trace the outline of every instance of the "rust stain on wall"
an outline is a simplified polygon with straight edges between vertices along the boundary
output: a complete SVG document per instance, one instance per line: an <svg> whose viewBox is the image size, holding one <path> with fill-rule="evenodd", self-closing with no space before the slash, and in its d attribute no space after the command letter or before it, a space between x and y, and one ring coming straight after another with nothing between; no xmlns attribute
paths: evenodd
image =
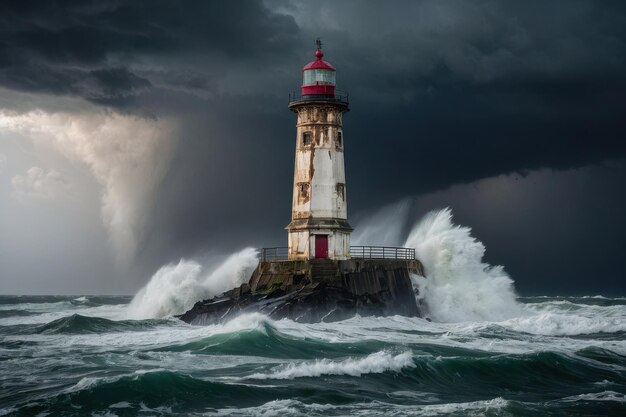
<svg viewBox="0 0 626 417"><path fill-rule="evenodd" d="M316 148L315 147L319 142L318 133L317 128L314 133L315 137L315 138L311 145L310 155L309 162L309 181L312 181L314 174L315 170L314 165L314 160Z"/></svg>
<svg viewBox="0 0 626 417"><path fill-rule="evenodd" d="M298 203L301 204L306 204L310 199L310 183L308 182L300 182L297 184L298 188Z"/></svg>

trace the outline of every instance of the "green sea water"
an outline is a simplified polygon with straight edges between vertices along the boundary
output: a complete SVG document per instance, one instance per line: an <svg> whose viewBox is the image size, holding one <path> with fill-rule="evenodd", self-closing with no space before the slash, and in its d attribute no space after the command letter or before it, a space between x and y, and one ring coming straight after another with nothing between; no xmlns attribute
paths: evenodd
<svg viewBox="0 0 626 417"><path fill-rule="evenodd" d="M256 314L242 316L222 325L190 326L174 318L129 320L128 310L129 297L105 297L1 296L0 301L0 415L31 416L147 416L151 415L316 416L356 415L361 416L529 416L565 416L626 415L626 299L597 297L539 297L518 299L522 313L502 321L462 321L447 323L402 317L359 317L336 323L300 324L288 320L274 321Z"/></svg>

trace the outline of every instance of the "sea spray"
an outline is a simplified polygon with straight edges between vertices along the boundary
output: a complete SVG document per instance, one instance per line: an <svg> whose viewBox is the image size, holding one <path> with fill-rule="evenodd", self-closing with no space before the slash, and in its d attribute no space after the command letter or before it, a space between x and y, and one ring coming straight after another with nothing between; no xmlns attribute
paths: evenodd
<svg viewBox="0 0 626 417"><path fill-rule="evenodd" d="M183 313L191 308L196 302L219 294L245 282L250 276L258 261L256 248L246 248L233 254L212 270L207 271L196 261L182 259L176 264L172 263L162 267L153 275L151 279L135 296L129 306L129 315L133 318L159 318Z"/></svg>
<svg viewBox="0 0 626 417"><path fill-rule="evenodd" d="M448 322L473 321L496 321L505 320L522 314L523 310L516 300L512 280L500 266L491 266L481 261L486 250L483 244L471 236L471 228L453 225L451 209L447 208L442 210L429 212L411 231L404 246L415 248L417 257L424 266L426 277L414 277L414 282L419 292L419 299L425 306L430 317L435 321Z"/></svg>
<svg viewBox="0 0 626 417"><path fill-rule="evenodd" d="M247 282L258 263L258 253L257 249L249 247L231 255L222 263L212 270L206 279L203 284L214 294L218 294L231 289L245 282Z"/></svg>
<svg viewBox="0 0 626 417"><path fill-rule="evenodd" d="M411 202L408 200L401 200L400 202L387 206L382 209L361 218L351 236L351 241L353 245L370 245L374 244L378 245L395 246L399 245L402 240L406 235L407 222L410 214Z"/></svg>

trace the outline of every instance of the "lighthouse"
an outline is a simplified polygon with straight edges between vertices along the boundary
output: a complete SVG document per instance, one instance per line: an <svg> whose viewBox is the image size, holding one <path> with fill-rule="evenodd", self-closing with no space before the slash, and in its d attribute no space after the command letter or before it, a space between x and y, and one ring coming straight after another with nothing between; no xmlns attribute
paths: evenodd
<svg viewBox="0 0 626 417"><path fill-rule="evenodd" d="M247 282L217 297L196 303L193 308L180 317L183 321L194 324L208 324L227 320L246 312L259 312L273 319L287 318L299 322L311 322L344 320L357 314L364 316L404 315L411 317L420 315L410 274L425 276L422 264L415 258L415 248L372 246L350 246L350 235L353 229L348 222L344 158L345 144L342 123L344 114L349 110L348 95L336 89L336 69L324 59L321 42L316 40L315 60L303 67L303 81L300 91L290 94L288 108L297 114L295 158L291 223L286 227L288 234L288 247L261 248L258 265Z"/></svg>
<svg viewBox="0 0 626 417"><path fill-rule="evenodd" d="M315 60L307 64L302 70L303 80L300 93L291 93L288 108L297 114L294 179L293 183L292 220L286 228L288 232L288 259L293 260L324 259L345 260L350 258L350 234L353 229L347 221L347 195L344 162L345 141L342 125L343 115L349 110L348 95L336 90L336 69L325 59L319 38L316 42Z"/></svg>

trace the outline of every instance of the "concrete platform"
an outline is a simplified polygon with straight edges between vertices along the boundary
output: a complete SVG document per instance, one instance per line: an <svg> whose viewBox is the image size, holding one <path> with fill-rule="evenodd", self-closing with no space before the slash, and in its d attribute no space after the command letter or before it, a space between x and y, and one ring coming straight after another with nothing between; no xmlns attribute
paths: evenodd
<svg viewBox="0 0 626 417"><path fill-rule="evenodd" d="M300 261L261 261L248 282L218 297L196 303L194 307L179 318L191 324L208 324L227 320L245 312L259 312L275 319L287 318L300 322L336 321L346 319L358 314L362 316L387 316L392 315L421 316L410 277L410 273L425 275L421 264L418 260L356 259L336 261L324 259Z"/></svg>

